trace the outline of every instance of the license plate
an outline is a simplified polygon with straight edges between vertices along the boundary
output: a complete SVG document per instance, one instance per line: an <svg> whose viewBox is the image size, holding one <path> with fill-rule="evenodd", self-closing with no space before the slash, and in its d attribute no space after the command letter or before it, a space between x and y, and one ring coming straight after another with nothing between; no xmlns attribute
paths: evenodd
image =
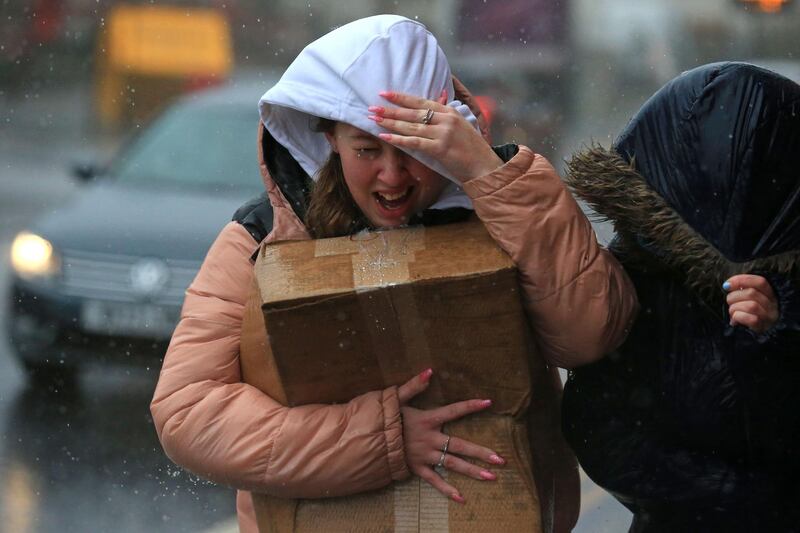
<svg viewBox="0 0 800 533"><path fill-rule="evenodd" d="M96 301L91 300L83 303L80 322L83 329L88 332L106 335L119 335L159 339L167 339L171 336L179 317L179 310L150 304L123 303Z"/></svg>

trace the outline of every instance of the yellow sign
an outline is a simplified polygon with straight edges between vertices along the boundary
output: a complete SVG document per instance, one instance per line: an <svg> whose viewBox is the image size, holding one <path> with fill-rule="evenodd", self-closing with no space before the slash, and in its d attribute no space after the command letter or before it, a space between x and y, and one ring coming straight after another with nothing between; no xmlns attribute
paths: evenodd
<svg viewBox="0 0 800 533"><path fill-rule="evenodd" d="M144 120L171 99L194 86L226 80L233 67L233 50L231 32L227 19L220 11L208 8L167 6L139 6L121 4L111 10L102 28L97 53L97 107L101 121L106 127L117 127L133 120Z"/></svg>
<svg viewBox="0 0 800 533"><path fill-rule="evenodd" d="M158 6L131 6L121 5L112 11L107 22L105 60L110 69L145 74L168 75L192 75L226 77L232 66L232 46L229 26L223 15L213 9Z"/></svg>

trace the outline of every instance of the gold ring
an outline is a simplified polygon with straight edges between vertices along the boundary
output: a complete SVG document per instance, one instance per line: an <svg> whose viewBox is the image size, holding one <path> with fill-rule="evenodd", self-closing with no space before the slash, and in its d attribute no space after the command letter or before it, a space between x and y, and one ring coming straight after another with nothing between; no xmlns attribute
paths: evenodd
<svg viewBox="0 0 800 533"><path fill-rule="evenodd" d="M424 116L421 121L422 124L426 125L430 124L434 115L434 111L433 110L429 108Z"/></svg>

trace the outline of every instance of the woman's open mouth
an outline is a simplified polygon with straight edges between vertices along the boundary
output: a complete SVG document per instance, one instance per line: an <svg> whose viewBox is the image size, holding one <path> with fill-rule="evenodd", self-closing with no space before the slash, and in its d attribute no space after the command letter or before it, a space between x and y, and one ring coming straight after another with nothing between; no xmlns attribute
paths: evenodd
<svg viewBox="0 0 800 533"><path fill-rule="evenodd" d="M398 210L404 207L409 199L415 187L411 186L404 191L395 193L381 192L375 192L373 195L380 206L389 211Z"/></svg>

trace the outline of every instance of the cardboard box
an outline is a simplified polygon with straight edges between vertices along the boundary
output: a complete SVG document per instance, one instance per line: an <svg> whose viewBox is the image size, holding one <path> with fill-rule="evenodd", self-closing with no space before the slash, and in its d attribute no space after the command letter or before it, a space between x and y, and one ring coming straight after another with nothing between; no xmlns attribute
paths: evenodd
<svg viewBox="0 0 800 533"><path fill-rule="evenodd" d="M256 262L254 287L244 319L241 352L243 378L286 406L346 402L359 394L401 384L429 366L436 371L428 391L413 403L426 409L470 398L492 398L492 410L448 424L446 432L489 446L508 460L507 466L496 470L497 482L483 482L446 472L468 501L466 507L450 501L416 477L380 490L343 498L311 500L286 500L253 494L261 531L347 530L352 531L541 531L539 501L533 480L526 414L531 394L531 356L534 351L521 305L514 264L497 246L479 221L428 228L418 227L362 234L350 237L275 244L262 247Z"/></svg>

